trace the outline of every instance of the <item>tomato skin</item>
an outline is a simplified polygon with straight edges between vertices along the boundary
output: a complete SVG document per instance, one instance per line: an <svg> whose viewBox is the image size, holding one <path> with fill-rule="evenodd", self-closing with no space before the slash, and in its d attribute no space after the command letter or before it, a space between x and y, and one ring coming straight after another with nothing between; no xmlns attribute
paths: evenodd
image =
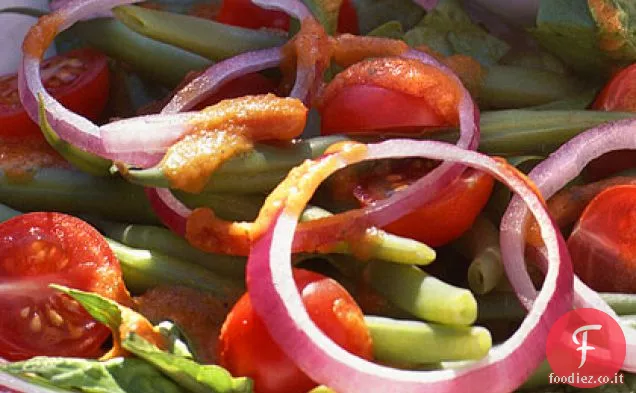
<svg viewBox="0 0 636 393"><path fill-rule="evenodd" d="M48 284L54 282L82 290L94 292L127 305L132 302L123 282L120 264L103 238L94 228L77 218L58 213L43 213L39 212L21 215L0 224L0 280L11 288L0 297L0 308L5 316L0 321L0 357L10 360L21 360L40 355L60 356L95 357L101 354L100 346L110 334L107 327L96 322L79 305L69 302L70 298L49 289Z"/></svg>
<svg viewBox="0 0 636 393"><path fill-rule="evenodd" d="M425 98L416 97L381 87L369 85L358 85L345 88L329 101L324 104L321 111L321 134L326 135L341 133L361 133L376 132L389 129L411 130L419 132L423 126L441 126L446 123L438 114L431 110Z"/></svg>
<svg viewBox="0 0 636 393"><path fill-rule="evenodd" d="M636 112L636 62L615 74L602 90L592 105L592 109L607 111L617 111Z"/></svg>
<svg viewBox="0 0 636 393"><path fill-rule="evenodd" d="M219 363L236 376L248 376L254 379L254 393L305 393L317 385L295 366L272 339L262 321L256 314L251 305L249 294L245 294L235 305L223 325L219 341ZM346 290L335 281L319 274L305 270L294 269L294 277L309 315L319 328L341 346L351 352L366 359L372 359L372 350L370 334L365 325L362 312Z"/></svg>
<svg viewBox="0 0 636 393"><path fill-rule="evenodd" d="M252 3L251 0L223 0L221 7L217 16L217 21L221 23L242 27L254 29L264 28L269 28L278 29L286 31L289 29L290 21L290 17L284 13L279 11L266 10Z"/></svg>
<svg viewBox="0 0 636 393"><path fill-rule="evenodd" d="M571 255L575 273L591 288L598 291L636 293L636 185L621 185L608 188L595 197L587 206L571 234L567 243Z"/></svg>
<svg viewBox="0 0 636 393"><path fill-rule="evenodd" d="M382 229L397 235L414 239L434 247L441 246L456 239L472 226L472 224L487 202L494 186L494 179L489 175L479 171L468 169L454 182L450 185L435 199L416 210L387 225ZM391 185L381 184L377 186L366 184L359 185L353 192L363 207L386 197L400 186L411 183L414 179L400 179L399 184Z"/></svg>
<svg viewBox="0 0 636 393"><path fill-rule="evenodd" d="M45 60L42 65L44 84L48 91L66 107L75 112L92 120L97 120L106 106L109 88L109 71L106 57L95 50L89 49L79 49ZM0 76L0 136L5 137L42 136L38 125L30 119L19 101L17 90L17 74ZM51 78L44 77L47 69L53 69L60 64L65 64L69 69L53 73ZM70 83L64 80L73 79Z"/></svg>

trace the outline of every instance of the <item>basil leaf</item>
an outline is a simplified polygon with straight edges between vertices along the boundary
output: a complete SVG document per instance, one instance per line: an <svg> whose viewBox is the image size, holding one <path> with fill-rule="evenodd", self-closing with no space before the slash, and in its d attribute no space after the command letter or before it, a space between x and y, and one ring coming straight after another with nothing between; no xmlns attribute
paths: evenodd
<svg viewBox="0 0 636 393"><path fill-rule="evenodd" d="M201 365L189 359L163 351L138 335L132 333L122 341L122 345L125 349L153 365L184 388L195 393L247 393L252 392L252 383L250 379L242 377L238 378L232 377L230 373L221 367L213 365Z"/></svg>

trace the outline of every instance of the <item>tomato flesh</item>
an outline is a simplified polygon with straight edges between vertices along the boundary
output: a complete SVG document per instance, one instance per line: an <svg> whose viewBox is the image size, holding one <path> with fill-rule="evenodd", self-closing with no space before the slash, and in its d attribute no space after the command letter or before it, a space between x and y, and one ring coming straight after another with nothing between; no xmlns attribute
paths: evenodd
<svg viewBox="0 0 636 393"><path fill-rule="evenodd" d="M282 12L267 10L260 7L252 3L251 0L223 0L221 7L217 16L217 21L221 23L248 28L257 29L264 27L269 28L278 29L286 31L289 29L290 21L289 16Z"/></svg>
<svg viewBox="0 0 636 393"><path fill-rule="evenodd" d="M119 263L102 236L92 227L79 219L59 213L29 213L11 219L0 224L0 304L3 316L0 320L0 357L15 361L39 355L93 357L100 355L102 344L110 334L108 328L98 323L72 299L48 288L48 284L57 283L82 290L95 292L124 304L130 304L130 299L123 282Z"/></svg>
<svg viewBox="0 0 636 393"><path fill-rule="evenodd" d="M411 96L407 94L381 87L369 85L353 85L345 88L333 98L324 104L321 113L321 133L327 135L345 132L345 133L368 132L391 129L396 130L418 130L424 127L443 126L445 122L429 105L425 98Z"/></svg>
<svg viewBox="0 0 636 393"><path fill-rule="evenodd" d="M593 109L608 111L617 111L636 112L636 63L627 67L616 73L599 94L592 106Z"/></svg>
<svg viewBox="0 0 636 393"><path fill-rule="evenodd" d="M233 375L253 377L255 393L304 393L316 386L282 351L271 337L262 321L253 310L249 294L245 294L235 305L222 326L219 342L219 363L230 371ZM364 322L362 311L344 288L334 280L310 271L295 269L294 278L302 297L305 306L311 318L321 330L337 343L350 352L367 359L372 359L372 350L370 334Z"/></svg>
<svg viewBox="0 0 636 393"><path fill-rule="evenodd" d="M608 188L593 199L585 209L568 240L568 246L571 255L575 273L590 287L598 291L636 293L636 185L621 185Z"/></svg>
<svg viewBox="0 0 636 393"><path fill-rule="evenodd" d="M454 182L445 189L438 197L412 212L387 225L383 229L394 234L414 239L434 247L446 244L456 239L468 230L489 199L495 181L490 175L469 168ZM361 182L354 190L354 194L362 206L367 206L380 199L384 199L401 188L407 186L426 173L427 167L418 165L419 161L412 161L410 166L402 166L388 174L379 177L375 176L366 181Z"/></svg>
<svg viewBox="0 0 636 393"><path fill-rule="evenodd" d="M93 120L97 120L105 107L108 98L109 80L109 74L107 60L105 56L91 49L80 49L43 61L41 74L45 88L66 107L79 114ZM41 136L39 126L31 120L22 106L19 98L17 78L17 74L0 76L0 136L7 137Z"/></svg>
<svg viewBox="0 0 636 393"><path fill-rule="evenodd" d="M355 8L351 0L343 0L339 11L338 18L338 25L337 29L339 33L347 33L356 35L359 34L359 27L356 9Z"/></svg>

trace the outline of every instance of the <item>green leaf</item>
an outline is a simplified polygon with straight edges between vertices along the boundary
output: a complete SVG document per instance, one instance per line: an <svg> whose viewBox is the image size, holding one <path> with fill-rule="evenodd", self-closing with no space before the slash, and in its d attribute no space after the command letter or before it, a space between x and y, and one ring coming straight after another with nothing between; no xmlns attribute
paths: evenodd
<svg viewBox="0 0 636 393"><path fill-rule="evenodd" d="M399 21L405 29L410 29L420 21L424 14L424 10L411 0L352 0L358 19L359 28L361 34L366 34L383 24L390 21Z"/></svg>
<svg viewBox="0 0 636 393"><path fill-rule="evenodd" d="M404 39L404 32L402 24L398 21L394 20L385 23L379 26L367 34L369 36L383 37L395 39Z"/></svg>
<svg viewBox="0 0 636 393"><path fill-rule="evenodd" d="M442 0L435 9L428 13L416 27L408 31L405 35L406 42L411 46L425 45L436 51L448 56L455 54L461 54L473 57L483 65L488 66L496 64L510 49L508 44L489 34L474 23L462 8L459 0Z"/></svg>
<svg viewBox="0 0 636 393"><path fill-rule="evenodd" d="M121 306L111 300L102 297L96 294L73 289L52 283L50 286L55 289L70 296L80 303L93 318L107 326L114 332L119 331L119 328L122 323Z"/></svg>
<svg viewBox="0 0 636 393"><path fill-rule="evenodd" d="M35 357L28 360L0 365L0 370L33 381L59 388L79 390L88 393L185 393L182 389L158 370L143 360L132 358L117 358L104 362L93 360L73 358L47 357Z"/></svg>
<svg viewBox="0 0 636 393"><path fill-rule="evenodd" d="M39 111L38 109L39 118L39 122L42 133L46 140L57 152L74 166L79 169L92 175L99 176L106 176L110 175L110 169L112 162L96 155L82 150L63 140L55 133L47 119L44 101L42 95L38 93Z"/></svg>
<svg viewBox="0 0 636 393"><path fill-rule="evenodd" d="M309 9L314 16L321 24L324 28L328 35L332 35L336 33L338 21L339 11L343 0L303 0L303 2Z"/></svg>
<svg viewBox="0 0 636 393"><path fill-rule="evenodd" d="M187 337L176 324L171 321L163 321L156 325L156 327L163 336L167 338L168 348L168 352L180 357L194 359L194 357L187 344Z"/></svg>
<svg viewBox="0 0 636 393"><path fill-rule="evenodd" d="M247 378L233 378L229 372L219 366L211 365L201 365L191 360L161 350L141 337L133 333L123 340L122 345L125 349L155 366L185 389L195 393L248 393L252 391L252 382Z"/></svg>
<svg viewBox="0 0 636 393"><path fill-rule="evenodd" d="M536 28L530 30L531 33L545 49L558 57L577 72L591 76L608 73L613 63L607 54L603 52L599 46L597 25L589 9L587 0L541 0L537 19Z"/></svg>
<svg viewBox="0 0 636 393"><path fill-rule="evenodd" d="M0 370L17 376L21 376L25 374L33 374L45 380L54 386L67 389L78 389L84 392L91 393L125 393L118 384L103 364L96 361L91 361L83 359L62 358L36 357L26 361L10 363L0 365Z"/></svg>

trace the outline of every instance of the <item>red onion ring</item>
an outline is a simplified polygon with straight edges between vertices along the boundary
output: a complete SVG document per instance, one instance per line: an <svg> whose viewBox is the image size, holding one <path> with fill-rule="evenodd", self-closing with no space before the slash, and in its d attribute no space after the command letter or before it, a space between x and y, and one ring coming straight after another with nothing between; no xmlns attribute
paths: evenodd
<svg viewBox="0 0 636 393"><path fill-rule="evenodd" d="M173 195L169 189L161 188L145 188L144 190L152 208L159 217L164 225L180 236L185 236L186 230L187 217L193 212Z"/></svg>
<svg viewBox="0 0 636 393"><path fill-rule="evenodd" d="M56 11L62 8L68 7L74 0L50 0L49 7L51 11ZM99 11L94 14L87 17L82 18L81 20L85 20L102 17L113 17L112 11Z"/></svg>
<svg viewBox="0 0 636 393"><path fill-rule="evenodd" d="M385 158L422 157L439 160L455 161L490 173L514 190L528 206L537 219L547 248L549 267L543 287L527 316L515 334L483 359L463 369L421 372L397 370L365 361L343 350L316 327L305 310L292 277L290 253L299 213L296 203L306 203L309 197L290 205L288 200L284 200L280 211L263 235L253 243L247 267L247 282L253 305L267 327L269 332L286 354L312 379L341 393L356 392L454 392L479 392L487 385L489 392L509 392L521 385L545 357L544 349L549 327L565 312L571 308L573 274L565 242L546 210L541 198L523 178L495 160L484 155L439 142L402 140L393 140L369 146L366 156L356 161ZM354 162L348 162L337 153L320 160L341 160L331 172ZM322 180L330 174L317 172Z"/></svg>
<svg viewBox="0 0 636 393"><path fill-rule="evenodd" d="M312 14L302 1L294 0L252 0L252 3L264 9L281 11L301 21L307 18L313 18Z"/></svg>
<svg viewBox="0 0 636 393"><path fill-rule="evenodd" d="M193 80L175 95L167 105L163 108L162 113L176 113L186 111L191 109L216 91L224 84L243 75L264 70L270 68L278 66L283 58L280 47L267 49L243 53L229 59L224 60L211 66L202 74Z"/></svg>
<svg viewBox="0 0 636 393"><path fill-rule="evenodd" d="M590 161L610 151L625 149L636 149L636 120L623 120L602 125L578 135L566 143L548 158L534 168L529 175L545 198L549 198L577 176ZM510 203L501 223L501 241L502 255L507 262L506 267L510 282L523 305L528 309L536 301L537 292L525 268L525 223L529 213L516 196ZM618 316L596 293L575 277L574 286L575 294L574 303L575 307L589 307L599 309L611 315L620 323ZM627 371L636 371L636 330L622 324L628 346L623 369Z"/></svg>

